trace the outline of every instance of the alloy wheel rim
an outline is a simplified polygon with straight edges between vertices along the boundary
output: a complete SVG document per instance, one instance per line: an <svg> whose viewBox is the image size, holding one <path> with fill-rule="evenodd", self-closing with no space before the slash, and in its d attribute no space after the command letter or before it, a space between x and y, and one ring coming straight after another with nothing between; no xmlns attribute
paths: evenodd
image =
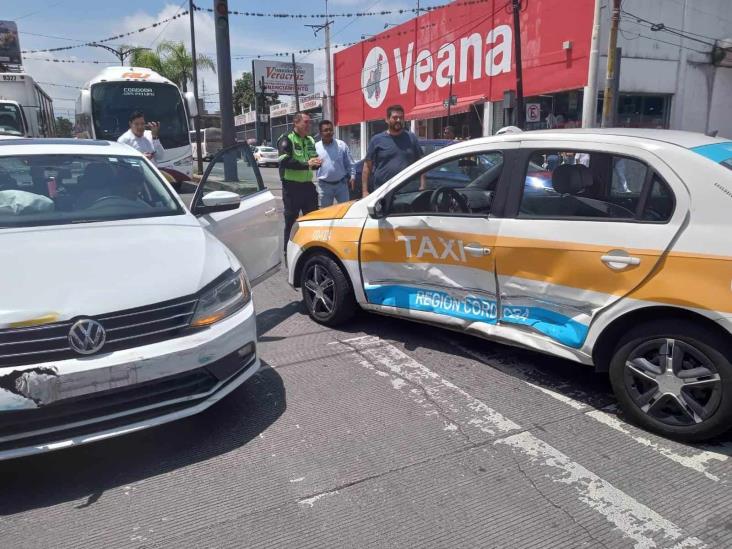
<svg viewBox="0 0 732 549"><path fill-rule="evenodd" d="M304 286L309 296L309 304L311 312L316 316L321 317L327 317L333 313L335 306L335 282L327 269L323 266L316 263L309 268L306 274Z"/></svg>
<svg viewBox="0 0 732 549"><path fill-rule="evenodd" d="M641 343L632 350L624 364L624 381L626 390L637 407L645 414L669 426L686 427L697 425L709 419L716 411L720 404L722 393L722 380L712 360L698 348L684 341L672 338L658 338Z"/></svg>

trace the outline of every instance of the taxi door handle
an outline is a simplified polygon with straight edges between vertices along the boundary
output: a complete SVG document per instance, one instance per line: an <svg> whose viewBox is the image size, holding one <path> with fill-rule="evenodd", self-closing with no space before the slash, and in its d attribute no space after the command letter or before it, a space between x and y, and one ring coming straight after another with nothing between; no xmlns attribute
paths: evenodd
<svg viewBox="0 0 732 549"><path fill-rule="evenodd" d="M264 212L264 215L269 217L270 216L274 215L276 212L276 208L272 208Z"/></svg>
<svg viewBox="0 0 732 549"><path fill-rule="evenodd" d="M476 244L468 244L464 246L464 250L473 256L482 255L486 256L491 254L491 249L486 247L481 246Z"/></svg>
<svg viewBox="0 0 732 549"><path fill-rule="evenodd" d="M639 265L641 261L639 257L636 257L628 255L604 255L601 257L601 261L608 265L611 268L617 269L621 269L630 266L634 266Z"/></svg>

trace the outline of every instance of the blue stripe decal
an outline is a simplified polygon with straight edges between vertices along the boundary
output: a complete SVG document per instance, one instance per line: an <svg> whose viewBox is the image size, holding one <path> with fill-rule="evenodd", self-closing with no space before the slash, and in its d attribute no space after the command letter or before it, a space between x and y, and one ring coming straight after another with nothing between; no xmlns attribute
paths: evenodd
<svg viewBox="0 0 732 549"><path fill-rule="evenodd" d="M452 297L446 292L396 285L366 285L365 290L368 301L374 304L435 313L465 320L477 321L493 324L497 324L497 301L471 295L461 298ZM537 331L548 336L569 347L579 348L587 337L588 327L564 315L540 307L519 307L504 307L501 322L519 324L531 327Z"/></svg>
<svg viewBox="0 0 732 549"><path fill-rule="evenodd" d="M695 147L689 149L695 152L718 163L720 163L726 160L732 159L732 142L725 142L721 143L717 143Z"/></svg>

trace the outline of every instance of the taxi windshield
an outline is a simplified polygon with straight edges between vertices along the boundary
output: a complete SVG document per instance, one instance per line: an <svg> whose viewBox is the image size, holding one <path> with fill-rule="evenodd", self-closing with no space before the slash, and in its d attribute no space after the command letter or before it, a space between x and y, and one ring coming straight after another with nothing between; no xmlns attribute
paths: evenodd
<svg viewBox="0 0 732 549"><path fill-rule="evenodd" d="M97 155L22 155L0 156L0 228L24 227L46 225L56 225L184 214L183 211L169 190L143 159L137 157Z"/></svg>

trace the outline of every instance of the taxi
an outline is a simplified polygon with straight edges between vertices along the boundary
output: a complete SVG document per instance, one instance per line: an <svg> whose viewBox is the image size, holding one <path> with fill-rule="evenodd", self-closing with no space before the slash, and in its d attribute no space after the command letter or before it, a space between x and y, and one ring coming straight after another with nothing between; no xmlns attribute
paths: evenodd
<svg viewBox="0 0 732 549"><path fill-rule="evenodd" d="M608 374L621 408L633 422L662 435L687 441L712 438L732 427L732 275L732 142L695 133L664 130L615 129L542 131L514 133L457 143L423 158L362 200L325 208L298 219L287 246L289 284L300 289L309 314L317 322L332 326L346 321L359 309L441 326L576 361Z"/></svg>

